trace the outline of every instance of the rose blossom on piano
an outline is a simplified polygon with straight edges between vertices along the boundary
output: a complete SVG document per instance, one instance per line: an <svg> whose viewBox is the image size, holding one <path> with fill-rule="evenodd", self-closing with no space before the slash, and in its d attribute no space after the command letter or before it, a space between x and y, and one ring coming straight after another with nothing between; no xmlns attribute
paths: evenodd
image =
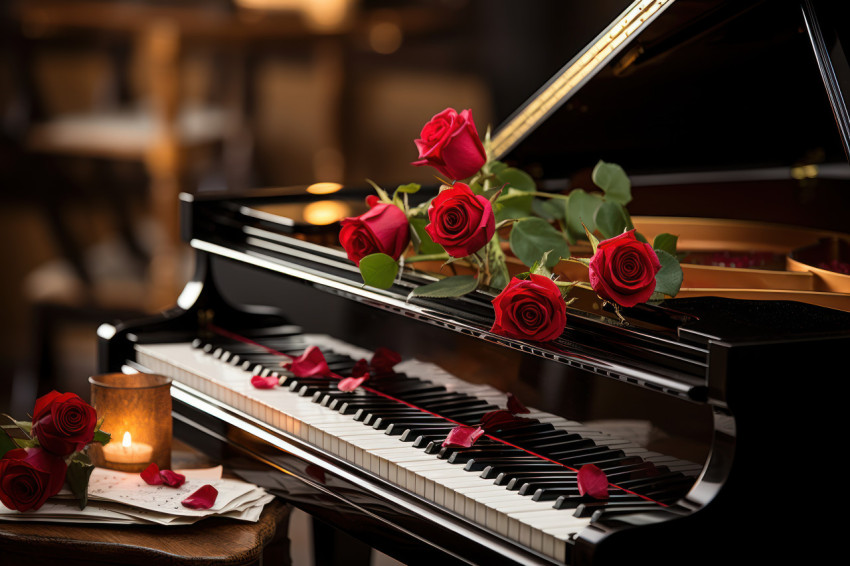
<svg viewBox="0 0 850 566"><path fill-rule="evenodd" d="M661 268L661 263L651 245L638 241L634 234L634 229L617 236L600 242L589 264L589 279L592 287L602 298L628 308L648 301L656 287L656 275Z"/></svg>
<svg viewBox="0 0 850 566"><path fill-rule="evenodd" d="M407 215L399 207L393 204L377 202L373 199L367 199L367 203L373 203L369 211L357 217L346 218L341 221L340 242L347 253L349 259L359 266L361 259L366 256L376 253L384 253L396 261L406 249L410 240Z"/></svg>
<svg viewBox="0 0 850 566"><path fill-rule="evenodd" d="M416 166L432 166L449 180L463 180L475 174L483 167L487 159L485 148L480 140L470 109L464 110L459 113L451 108L447 108L434 116L423 128L419 139L414 140L419 153L419 160L411 163Z"/></svg>

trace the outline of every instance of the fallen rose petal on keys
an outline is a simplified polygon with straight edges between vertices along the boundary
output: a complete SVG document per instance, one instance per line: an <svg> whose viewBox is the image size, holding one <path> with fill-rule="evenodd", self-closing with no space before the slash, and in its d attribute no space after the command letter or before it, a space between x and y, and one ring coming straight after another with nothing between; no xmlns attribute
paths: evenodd
<svg viewBox="0 0 850 566"><path fill-rule="evenodd" d="M353 377L345 378L339 381L337 386L339 390L346 392L350 392L354 390L362 384L369 376L368 373L361 377Z"/></svg>
<svg viewBox="0 0 850 566"><path fill-rule="evenodd" d="M577 474L577 482L580 495L584 496L586 494L597 499L607 499L609 495L608 490L608 482L606 474L594 464L586 464L580 468Z"/></svg>
<svg viewBox="0 0 850 566"><path fill-rule="evenodd" d="M147 468L140 473L140 477L149 485L160 485L163 483L163 479L161 475L157 464L152 462Z"/></svg>
<svg viewBox="0 0 850 566"><path fill-rule="evenodd" d="M380 375L392 373L393 371L393 367L401 361L401 356L396 352L385 347L378 347L375 351L371 360L370 364L374 371Z"/></svg>
<svg viewBox="0 0 850 566"><path fill-rule="evenodd" d="M186 479L184 475L176 473L171 470L163 470L159 472L162 479L162 483L170 487L180 487L184 483Z"/></svg>
<svg viewBox="0 0 850 566"><path fill-rule="evenodd" d="M497 410L486 413L482 417L480 423L484 430L489 432L501 429L507 429L514 428L518 426L523 426L531 421L531 419L516 416L508 410Z"/></svg>
<svg viewBox="0 0 850 566"><path fill-rule="evenodd" d="M507 395L507 409L513 414L526 414L530 412L518 398L513 394L509 392Z"/></svg>
<svg viewBox="0 0 850 566"><path fill-rule="evenodd" d="M351 377L355 378L360 377L369 373L369 366L365 359L361 359L356 362L351 371Z"/></svg>
<svg viewBox="0 0 850 566"><path fill-rule="evenodd" d="M442 444L443 447L459 447L470 448L475 442L475 441L483 435L485 431L480 427L475 427L460 425L451 430Z"/></svg>
<svg viewBox="0 0 850 566"><path fill-rule="evenodd" d="M255 375L251 377L251 382L254 387L258 389L271 389L279 385L279 378L272 376L263 376Z"/></svg>
<svg viewBox="0 0 850 566"><path fill-rule="evenodd" d="M180 503L185 507L193 509L210 509L215 503L218 493L218 492L213 486L206 484L197 490Z"/></svg>
<svg viewBox="0 0 850 566"><path fill-rule="evenodd" d="M301 355L295 358L290 361L282 362L282 366L293 373L297 377L304 377L327 376L329 373L329 368L324 356L319 348L315 346L309 346Z"/></svg>

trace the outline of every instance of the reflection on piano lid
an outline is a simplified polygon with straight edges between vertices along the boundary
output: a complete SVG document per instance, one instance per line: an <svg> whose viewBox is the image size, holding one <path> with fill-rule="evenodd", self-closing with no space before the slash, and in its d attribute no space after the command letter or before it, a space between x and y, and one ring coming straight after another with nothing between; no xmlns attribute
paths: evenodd
<svg viewBox="0 0 850 566"><path fill-rule="evenodd" d="M182 195L184 237L196 251L198 271L173 309L147 319L100 327L100 370L161 372L173 375L175 432L228 462L239 474L394 557L411 564L715 564L728 560L826 564L842 540L833 531L831 512L845 503L840 489L833 489L844 431L835 422L844 412L850 314L799 302L734 300L720 297L677 298L658 305L624 309L625 322L579 289L562 337L543 345L492 335L491 295L481 291L456 299L409 298L410 290L433 277L406 269L389 290L364 287L358 270L335 244L336 225L310 221L305 205L326 200L361 207L364 194L347 188L330 195L291 189L254 191L236 196ZM792 136L784 156L750 141L749 135L763 129L782 142L784 128L775 123L787 89L797 92L797 80L778 88L775 68L761 77L747 52L724 74L723 54L735 54L748 35L767 41L761 50L768 63L800 61L782 46L801 46L807 21L824 15L811 3L644 0L633 5L643 19L589 80L572 87L538 118L511 121L497 136L500 152L550 179L566 179L601 157L635 170L733 167L749 156L755 166L801 155L823 142L825 160L838 160L842 127L827 131L805 119L796 120L809 134ZM371 381L355 393L338 393L332 380L292 381L278 367L281 353L297 354L309 345L324 347L335 370L345 377L352 363L383 345L399 352L404 360L393 379ZM468 451L441 451L440 443L453 423L475 424L484 411L503 406L505 391L517 394L532 410L532 420L515 429L499 431ZM605 503L575 496L574 470L593 461L610 473L611 497ZM251 375L285 376L284 386L263 392L250 386ZM691 113L678 110L698 90L716 99ZM658 79L653 104L636 100L637 85ZM802 97L793 108L817 113L830 103ZM751 93L750 71L770 86L772 97ZM665 129L677 124L693 127L692 145ZM715 68L713 75L690 69L685 55ZM574 134L583 119L596 128L595 135ZM546 130L562 143L556 147L537 140ZM734 113L727 104L734 89L741 103ZM764 106L775 121L754 116ZM508 142L513 127L522 134Z"/></svg>

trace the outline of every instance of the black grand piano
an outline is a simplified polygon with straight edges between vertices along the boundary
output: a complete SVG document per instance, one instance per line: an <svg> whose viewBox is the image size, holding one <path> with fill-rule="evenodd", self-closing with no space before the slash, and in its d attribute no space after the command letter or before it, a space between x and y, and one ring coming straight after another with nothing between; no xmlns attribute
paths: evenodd
<svg viewBox="0 0 850 566"><path fill-rule="evenodd" d="M356 213L366 193L353 188L318 197L298 187L230 195L182 195L183 236L196 252L197 272L172 309L151 318L100 327L100 371L152 372L172 375L175 433L320 520L408 564L575 564L830 563L842 552L844 411L850 342L850 314L802 302L694 297L623 310L623 321L587 293L568 306L568 323L561 337L547 344L525 342L492 335L492 294L481 291L455 299L409 297L411 290L434 277L408 269L386 290L363 286L359 272L335 243L335 226L311 225L302 213L308 206L327 199ZM534 172L543 185L558 190L584 167L603 156L632 170L672 174L683 183L721 171L755 190L781 198L784 180L752 184L754 171L772 171L816 150L822 171L845 171L848 125L841 85L847 69L832 16L811 2L642 1L631 5L496 132L493 143L503 157ZM281 387L264 391L251 386L252 375L286 375L278 363L312 345L322 349L333 371L343 375L382 346L403 356L391 378L373 379L354 392L342 393L327 379L286 378ZM440 444L455 423L477 424L484 413L505 407L510 392L531 409L526 421L494 433L505 442L482 440L469 449L443 449ZM608 500L578 494L575 470L589 462L603 468L612 484ZM704 110L685 119L682 104L664 101L691 93ZM793 91L799 106L776 108L782 84ZM755 66L745 43L754 34L764 66ZM627 149L619 142L627 134L647 138ZM794 76L777 77L777 68L793 69Z"/></svg>

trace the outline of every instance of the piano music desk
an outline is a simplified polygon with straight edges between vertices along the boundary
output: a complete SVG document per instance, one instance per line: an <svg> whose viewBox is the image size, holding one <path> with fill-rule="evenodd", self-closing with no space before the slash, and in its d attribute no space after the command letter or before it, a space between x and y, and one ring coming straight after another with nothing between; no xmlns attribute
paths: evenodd
<svg viewBox="0 0 850 566"><path fill-rule="evenodd" d="M5 566L88 566L123 565L142 566L160 565L189 566L237 566L263 564L285 565L290 563L287 532L291 508L277 498L266 506L258 522L251 523L215 518L204 519L193 525L172 527L162 526L94 526L42 523L12 523L0 522L0 561ZM173 468L203 467L211 465L209 461L203 461L197 452L175 440Z"/></svg>

